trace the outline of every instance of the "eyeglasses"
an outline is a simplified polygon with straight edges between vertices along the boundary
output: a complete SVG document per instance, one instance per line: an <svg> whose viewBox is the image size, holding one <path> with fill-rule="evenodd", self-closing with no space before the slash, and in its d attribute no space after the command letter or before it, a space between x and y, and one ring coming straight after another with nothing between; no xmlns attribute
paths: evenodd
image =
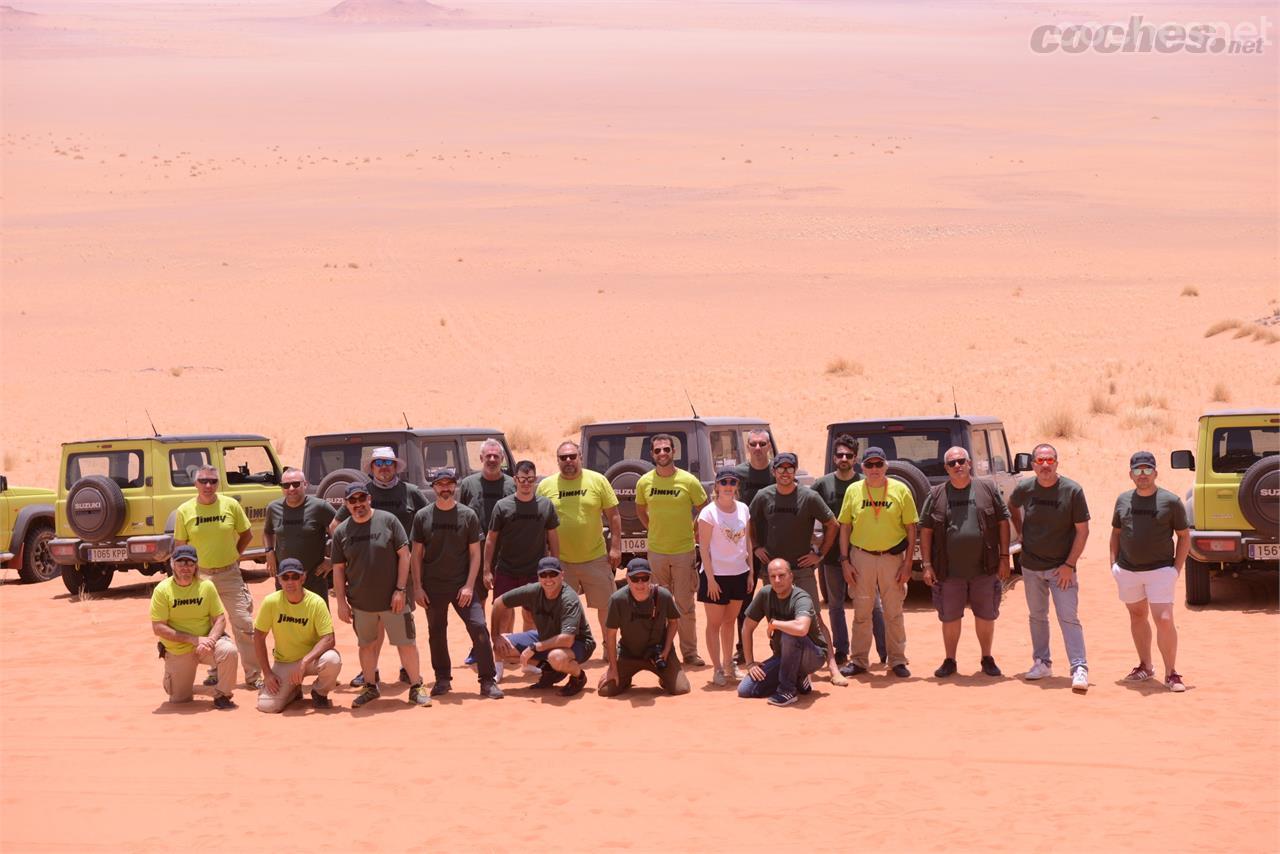
<svg viewBox="0 0 1280 854"><path fill-rule="evenodd" d="M304 484L300 481L294 482L284 482L280 484L281 488L286 490L295 489L299 489L303 488Z"/></svg>
<svg viewBox="0 0 1280 854"><path fill-rule="evenodd" d="M537 575L539 579L547 579L559 577L561 573L556 571L549 570L549 571L538 572Z"/></svg>
<svg viewBox="0 0 1280 854"><path fill-rule="evenodd" d="M1035 463L1044 465L1056 463L1057 459L1054 457L1036 457L1034 460Z"/></svg>
<svg viewBox="0 0 1280 854"><path fill-rule="evenodd" d="M873 469L884 468L887 464L882 460L874 460L870 461L865 461L861 464L864 469Z"/></svg>
<svg viewBox="0 0 1280 854"><path fill-rule="evenodd" d="M277 576L283 580L302 580L304 577L303 573L289 572Z"/></svg>
<svg viewBox="0 0 1280 854"><path fill-rule="evenodd" d="M969 459L955 459L953 460L949 460L945 462L945 466L954 468L969 463Z"/></svg>
<svg viewBox="0 0 1280 854"><path fill-rule="evenodd" d="M785 465L776 466L773 471L780 472L795 472L796 468L794 465L784 464Z"/></svg>
<svg viewBox="0 0 1280 854"><path fill-rule="evenodd" d="M1150 476L1155 474L1156 470L1154 467L1146 466L1139 466L1131 469L1131 473L1140 476Z"/></svg>
<svg viewBox="0 0 1280 854"><path fill-rule="evenodd" d="M736 485L740 482L735 478L723 478L716 481L718 485Z"/></svg>
<svg viewBox="0 0 1280 854"><path fill-rule="evenodd" d="M579 459L579 454L575 453L570 454L559 454L557 458L561 461L573 461Z"/></svg>
<svg viewBox="0 0 1280 854"><path fill-rule="evenodd" d="M638 574L636 575L632 575L628 577L628 581L632 583L646 583L651 580L651 576L647 574L642 575Z"/></svg>
<svg viewBox="0 0 1280 854"><path fill-rule="evenodd" d="M835 458L840 459L852 459L856 457L856 453L846 452L836 452L834 455Z"/></svg>
<svg viewBox="0 0 1280 854"><path fill-rule="evenodd" d="M769 441L749 441L747 446L754 448L765 448L769 447Z"/></svg>
<svg viewBox="0 0 1280 854"><path fill-rule="evenodd" d="M531 476L517 476L513 479L518 483L529 484L536 483L537 479L536 474Z"/></svg>
<svg viewBox="0 0 1280 854"><path fill-rule="evenodd" d="M219 482L217 478L197 478L197 483L205 485L215 485Z"/></svg>
<svg viewBox="0 0 1280 854"><path fill-rule="evenodd" d="M367 503L370 499L366 493L365 495L357 495L345 498L345 503L350 504L356 504Z"/></svg>
<svg viewBox="0 0 1280 854"><path fill-rule="evenodd" d="M379 459L371 461L374 467L391 467L397 464L395 460Z"/></svg>

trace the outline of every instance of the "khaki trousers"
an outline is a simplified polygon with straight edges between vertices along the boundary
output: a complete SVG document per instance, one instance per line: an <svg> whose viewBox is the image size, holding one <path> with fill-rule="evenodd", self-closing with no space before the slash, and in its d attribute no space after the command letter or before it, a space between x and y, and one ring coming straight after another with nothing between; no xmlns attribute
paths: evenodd
<svg viewBox="0 0 1280 854"><path fill-rule="evenodd" d="M253 638L252 599L237 563L221 568L200 568L200 576L212 581L220 597L244 671L246 684L253 685L261 674Z"/></svg>
<svg viewBox="0 0 1280 854"><path fill-rule="evenodd" d="M290 685L290 679L295 672L303 667L303 661L284 663L276 661L271 668L272 672L280 681L279 691L273 695L268 692L265 686L261 689L258 696L257 707L260 712L273 713L282 712L287 706L301 695L301 685ZM336 650L331 649L327 651L305 668L303 676L317 676L311 690L321 695L327 696L337 684L341 667L341 658Z"/></svg>
<svg viewBox="0 0 1280 854"><path fill-rule="evenodd" d="M901 564L901 555L873 555L853 547L851 557L857 577L853 590L854 612L850 648L850 661L866 669L872 640L872 617L877 589L882 602L889 667L907 663L905 626L903 615L903 604L906 587L895 579Z"/></svg>
<svg viewBox="0 0 1280 854"><path fill-rule="evenodd" d="M185 654L175 654L166 650L164 658L163 686L171 702L177 703L190 702L193 698L193 688L198 664L212 665L216 668L218 680L215 690L217 694L230 696L233 691L238 658L235 646L225 636L217 640L212 651L204 652L193 651Z"/></svg>
<svg viewBox="0 0 1280 854"><path fill-rule="evenodd" d="M652 580L657 584L666 588L672 593L680 615L677 626L681 659L697 655L696 609L695 601L699 583L698 575L695 565L695 551L679 554L665 554L649 552L648 557L652 574Z"/></svg>

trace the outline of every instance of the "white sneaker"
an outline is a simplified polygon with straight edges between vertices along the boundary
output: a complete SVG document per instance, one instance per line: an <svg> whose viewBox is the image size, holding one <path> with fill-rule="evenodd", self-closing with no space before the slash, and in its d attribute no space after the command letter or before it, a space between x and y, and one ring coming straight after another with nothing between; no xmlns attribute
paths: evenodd
<svg viewBox="0 0 1280 854"><path fill-rule="evenodd" d="M1052 676L1052 669L1051 665L1037 659L1031 669L1023 676L1027 680L1038 680L1047 677Z"/></svg>
<svg viewBox="0 0 1280 854"><path fill-rule="evenodd" d="M530 664L523 665L523 672L525 675L542 676L543 670L538 666Z"/></svg>
<svg viewBox="0 0 1280 854"><path fill-rule="evenodd" d="M713 675L713 684L717 686L725 686L727 683L725 672L720 668L716 668Z"/></svg>
<svg viewBox="0 0 1280 854"><path fill-rule="evenodd" d="M1071 687L1074 692L1083 694L1087 692L1089 687L1088 672L1086 666L1078 666L1073 674Z"/></svg>
<svg viewBox="0 0 1280 854"><path fill-rule="evenodd" d="M495 683L502 680L506 663L500 660L495 662L495 675L494 679Z"/></svg>

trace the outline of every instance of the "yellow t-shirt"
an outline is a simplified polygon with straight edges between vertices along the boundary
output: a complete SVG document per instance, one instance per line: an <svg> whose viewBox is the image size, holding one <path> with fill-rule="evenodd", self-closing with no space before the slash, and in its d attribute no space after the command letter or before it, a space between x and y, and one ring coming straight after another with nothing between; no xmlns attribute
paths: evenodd
<svg viewBox="0 0 1280 854"><path fill-rule="evenodd" d="M176 513L174 538L188 542L196 549L200 567L219 568L236 562L238 558L236 547L239 534L250 529L250 523L240 503L233 498L219 494L214 504L204 505L193 498L180 506Z"/></svg>
<svg viewBox="0 0 1280 854"><path fill-rule="evenodd" d="M669 477L658 476L656 469L641 475L636 488L636 504L647 507L649 519L648 532L648 550L661 554L680 554L694 550L694 510L706 502L707 495L699 480L686 470L678 469Z"/></svg>
<svg viewBox="0 0 1280 854"><path fill-rule="evenodd" d="M894 547L904 539L907 525L918 523L918 513L910 491L906 485L893 478L888 478L884 488L871 488L869 498L866 480L860 480L849 487L845 494L838 518L840 524L852 524L851 543L854 547L875 551L883 551ZM877 518L876 504L880 511Z"/></svg>
<svg viewBox="0 0 1280 854"><path fill-rule="evenodd" d="M289 602L284 591L280 590L269 594L263 601L254 622L254 629L273 635L275 660L282 663L292 663L300 660L310 652L321 637L334 632L329 611L325 604L316 593L305 589L302 601L296 604Z"/></svg>
<svg viewBox="0 0 1280 854"><path fill-rule="evenodd" d="M177 631L202 637L207 635L215 619L225 611L215 587L211 580L195 578L191 584L185 587L178 585L175 578L171 576L160 583L153 590L150 608L150 618L152 622L164 622ZM176 655L191 653L194 649L193 644L160 639L166 650Z"/></svg>
<svg viewBox="0 0 1280 854"><path fill-rule="evenodd" d="M578 480L568 480L557 474L546 478L538 484L537 494L548 498L555 507L561 524L558 529L560 560L571 563L584 563L604 556L606 549L603 533L602 511L618 506L618 500L612 487L602 474L585 469Z"/></svg>

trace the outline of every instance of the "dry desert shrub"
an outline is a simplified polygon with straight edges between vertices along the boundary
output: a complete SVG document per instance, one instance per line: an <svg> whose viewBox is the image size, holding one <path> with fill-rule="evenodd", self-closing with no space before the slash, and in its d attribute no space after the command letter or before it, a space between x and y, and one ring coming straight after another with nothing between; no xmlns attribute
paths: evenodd
<svg viewBox="0 0 1280 854"><path fill-rule="evenodd" d="M1212 337L1226 331L1239 328L1242 324L1238 319L1228 319L1226 320L1221 320L1211 325L1204 334L1205 337Z"/></svg>
<svg viewBox="0 0 1280 854"><path fill-rule="evenodd" d="M864 374L864 369L860 362L851 361L843 357L838 357L829 361L824 372L829 375L840 376L857 376Z"/></svg>
<svg viewBox="0 0 1280 854"><path fill-rule="evenodd" d="M1081 423L1073 411L1066 407L1060 407L1049 413L1040 421L1039 433L1050 438L1065 439L1075 438L1081 434Z"/></svg>
<svg viewBox="0 0 1280 854"><path fill-rule="evenodd" d="M570 435L576 437L580 432L584 424L594 423L598 419L593 415L582 415L572 421L569 427L569 431Z"/></svg>
<svg viewBox="0 0 1280 854"><path fill-rule="evenodd" d="M1096 392L1092 394L1090 402L1090 413L1097 415L1105 414L1108 415L1116 413L1116 403L1109 396ZM1114 382L1112 386L1114 390Z"/></svg>
<svg viewBox="0 0 1280 854"><path fill-rule="evenodd" d="M1167 435L1173 431L1175 427L1172 417L1160 408L1145 406L1140 406L1125 414L1121 420L1121 426L1127 429L1139 431L1144 439L1155 439Z"/></svg>
<svg viewBox="0 0 1280 854"><path fill-rule="evenodd" d="M1167 409L1167 398L1161 395L1157 395L1147 392L1138 396L1135 401L1136 406L1141 409Z"/></svg>
<svg viewBox="0 0 1280 854"><path fill-rule="evenodd" d="M1231 337L1234 339L1246 338L1254 335L1257 328L1255 325L1242 323L1237 328L1235 334Z"/></svg>
<svg viewBox="0 0 1280 854"><path fill-rule="evenodd" d="M1200 295L1198 290L1195 286L1189 285L1183 288L1180 295L1184 297L1197 297Z"/></svg>
<svg viewBox="0 0 1280 854"><path fill-rule="evenodd" d="M527 451L535 449L541 445L541 437L534 431L520 424L506 431L506 437L509 445L513 451L518 450Z"/></svg>
<svg viewBox="0 0 1280 854"><path fill-rule="evenodd" d="M1280 334L1267 327L1258 325L1253 328L1252 336L1254 340L1259 341L1265 344L1273 344L1280 340Z"/></svg>
<svg viewBox="0 0 1280 854"><path fill-rule="evenodd" d="M1211 398L1215 402L1230 402L1230 394L1228 389L1224 383L1219 382L1214 385Z"/></svg>
<svg viewBox="0 0 1280 854"><path fill-rule="evenodd" d="M174 366L169 369L170 374L175 377L181 377L184 372L184 366Z"/></svg>

